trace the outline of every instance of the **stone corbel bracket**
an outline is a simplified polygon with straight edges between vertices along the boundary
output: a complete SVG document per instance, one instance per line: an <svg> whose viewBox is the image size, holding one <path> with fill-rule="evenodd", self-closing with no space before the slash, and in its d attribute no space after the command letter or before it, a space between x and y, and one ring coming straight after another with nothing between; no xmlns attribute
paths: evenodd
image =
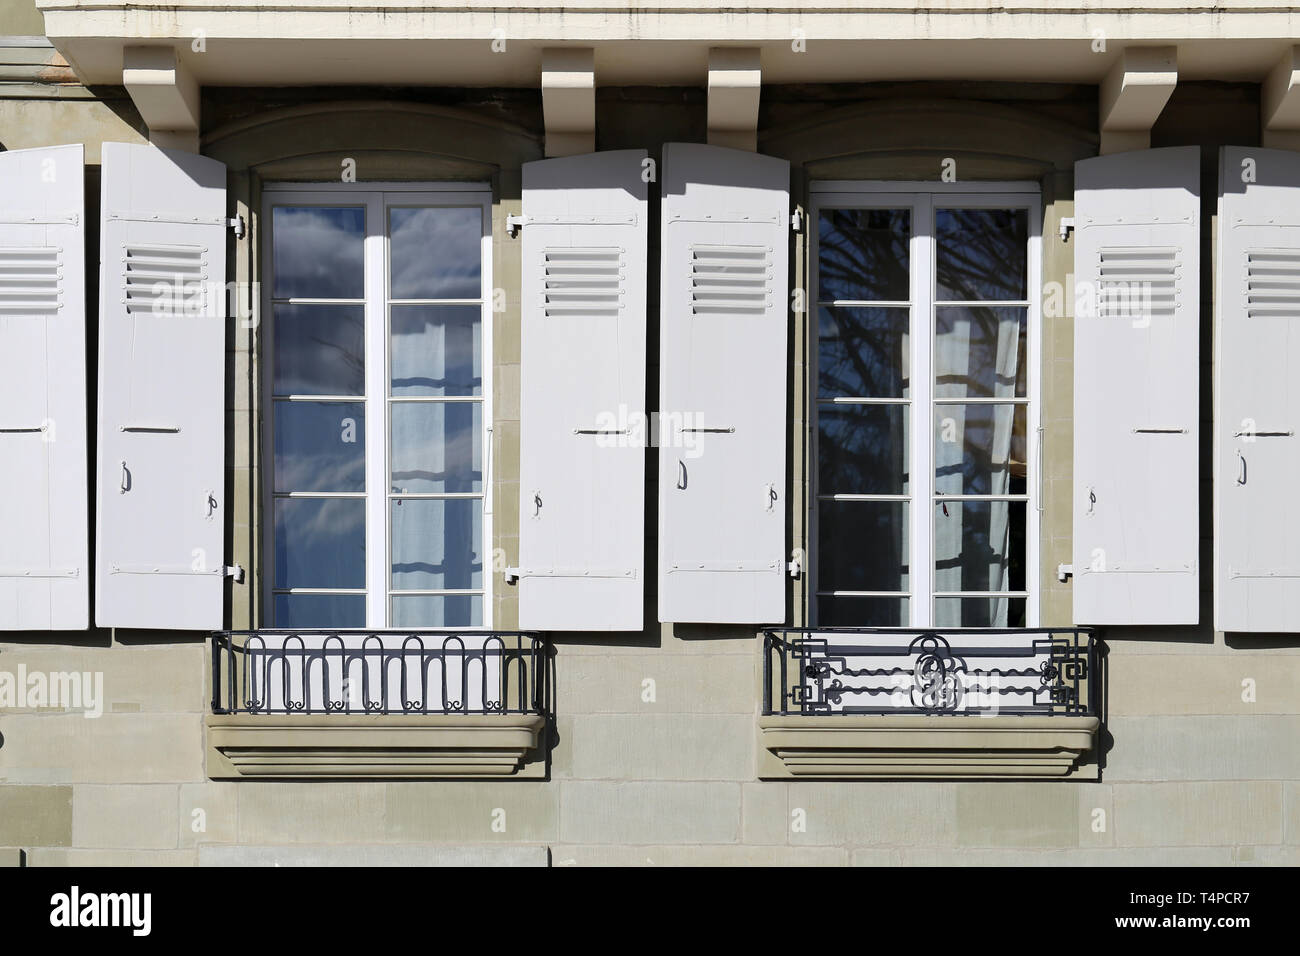
<svg viewBox="0 0 1300 956"><path fill-rule="evenodd" d="M547 764L540 747L546 727L546 717L536 714L447 715L318 715L230 714L207 716L207 773L210 779L346 779L369 778L408 779L544 778Z"/></svg>
<svg viewBox="0 0 1300 956"><path fill-rule="evenodd" d="M1293 46L1283 55L1262 84L1261 143L1265 148L1300 149L1300 46Z"/></svg>
<svg viewBox="0 0 1300 956"><path fill-rule="evenodd" d="M760 49L756 48L712 48L708 55L707 143L711 145L755 151L757 147L757 130L761 83Z"/></svg>
<svg viewBox="0 0 1300 956"><path fill-rule="evenodd" d="M148 128L150 142L158 146L198 152L199 139L200 101L199 84L187 67L179 60L176 50L169 46L127 46L123 52L123 84Z"/></svg>
<svg viewBox="0 0 1300 956"><path fill-rule="evenodd" d="M1040 716L1029 715L977 717L909 715L856 716L842 715L813 716L761 716L758 729L758 776L762 779L845 779L868 778L915 779L956 778L1005 779L1078 776L1095 778L1095 767L1080 768L1080 757L1094 748L1100 724L1097 717Z"/></svg>
<svg viewBox="0 0 1300 956"><path fill-rule="evenodd" d="M1101 155L1150 147L1150 131L1169 99L1177 83L1177 47L1127 47L1101 84L1099 103Z"/></svg>
<svg viewBox="0 0 1300 956"><path fill-rule="evenodd" d="M548 158L595 152L595 111L594 48L546 48L542 56L541 86L545 129L544 153Z"/></svg>

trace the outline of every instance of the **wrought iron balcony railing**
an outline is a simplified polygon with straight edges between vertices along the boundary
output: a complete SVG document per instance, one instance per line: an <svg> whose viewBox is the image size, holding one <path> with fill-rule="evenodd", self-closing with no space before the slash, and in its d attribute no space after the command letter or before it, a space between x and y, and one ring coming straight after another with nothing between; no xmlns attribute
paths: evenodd
<svg viewBox="0 0 1300 956"><path fill-rule="evenodd" d="M1025 629L773 629L764 634L764 713L770 715L1014 715L1018 714L1096 716L1099 710L1098 647L1089 628Z"/></svg>
<svg viewBox="0 0 1300 956"><path fill-rule="evenodd" d="M528 632L431 630L370 632L296 629L275 629L255 631L222 631L212 635L213 714L403 714L407 715L542 714L547 713L547 649L539 637Z"/></svg>

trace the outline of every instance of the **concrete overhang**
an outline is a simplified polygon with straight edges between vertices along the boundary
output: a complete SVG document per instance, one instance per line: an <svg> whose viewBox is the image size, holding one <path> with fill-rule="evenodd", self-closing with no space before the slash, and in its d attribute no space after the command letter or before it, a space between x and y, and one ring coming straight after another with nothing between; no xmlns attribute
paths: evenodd
<svg viewBox="0 0 1300 956"><path fill-rule="evenodd" d="M704 85L710 49L722 44L761 49L764 84L931 79L1100 83L1125 46L1177 46L1180 80L1261 81L1300 38L1300 10L1242 0L915 0L848 7L846 0L656 0L652 8L615 0L529 0L502 11L499 0L270 0L38 0L50 39L86 84L120 84L124 47L145 44L172 44L199 85L219 86L384 84L537 87L544 49L562 46L592 47L601 85Z"/></svg>

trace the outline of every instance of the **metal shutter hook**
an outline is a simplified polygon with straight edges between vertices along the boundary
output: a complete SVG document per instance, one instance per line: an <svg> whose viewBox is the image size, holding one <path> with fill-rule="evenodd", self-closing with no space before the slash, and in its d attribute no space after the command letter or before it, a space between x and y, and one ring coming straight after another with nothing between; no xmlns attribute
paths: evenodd
<svg viewBox="0 0 1300 956"><path fill-rule="evenodd" d="M125 460L121 460L120 464L122 469L119 493L124 494L130 490L132 482L130 473Z"/></svg>

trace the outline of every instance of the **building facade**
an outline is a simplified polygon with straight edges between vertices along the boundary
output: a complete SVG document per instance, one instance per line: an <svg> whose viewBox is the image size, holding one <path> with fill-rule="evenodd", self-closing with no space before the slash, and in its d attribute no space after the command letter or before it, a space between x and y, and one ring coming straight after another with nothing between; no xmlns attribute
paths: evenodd
<svg viewBox="0 0 1300 956"><path fill-rule="evenodd" d="M1300 504L1296 504L1300 283L1300 11L1252 2L799 4L240 4L0 0L0 860L16 864L1296 864L1300 855Z"/></svg>

